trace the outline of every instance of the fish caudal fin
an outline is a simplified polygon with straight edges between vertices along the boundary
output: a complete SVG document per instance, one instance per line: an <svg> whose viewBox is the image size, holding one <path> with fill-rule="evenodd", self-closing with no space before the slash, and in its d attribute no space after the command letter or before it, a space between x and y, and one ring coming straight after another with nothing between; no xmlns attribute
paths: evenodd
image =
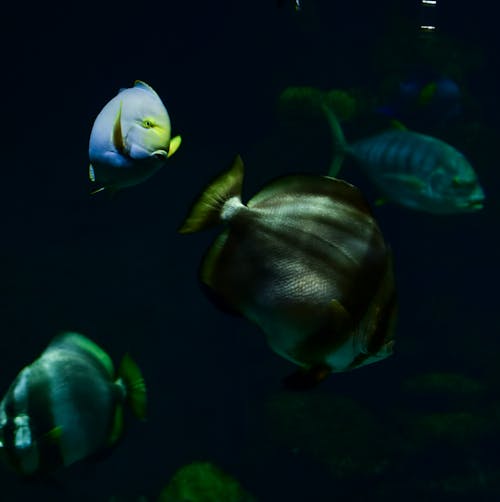
<svg viewBox="0 0 500 502"><path fill-rule="evenodd" d="M146 417L147 402L146 387L141 371L133 359L127 354L122 359L118 372L118 376L122 380L126 390L126 399L134 415L143 421Z"/></svg>
<svg viewBox="0 0 500 502"><path fill-rule="evenodd" d="M338 90L334 90L326 92L312 87L290 87L281 93L279 100L279 106L282 111L288 114L292 111L292 117L298 112L300 116L304 114L319 117L326 119L331 135L333 146L333 153L329 169L329 176L336 177L342 165L343 160L348 148L339 120L351 118L355 112L355 100L348 93Z"/></svg>
<svg viewBox="0 0 500 502"><path fill-rule="evenodd" d="M333 142L333 156L329 170L329 176L336 177L342 165L347 148L347 144L340 124L335 114L330 107L324 104L322 107L323 112L328 122Z"/></svg>
<svg viewBox="0 0 500 502"><path fill-rule="evenodd" d="M240 197L241 193L244 170L243 162L239 154L233 162L231 167L212 181L194 204L190 212L182 225L179 229L179 233L193 233L198 231L215 225L221 221L221 212L226 202L233 197Z"/></svg>

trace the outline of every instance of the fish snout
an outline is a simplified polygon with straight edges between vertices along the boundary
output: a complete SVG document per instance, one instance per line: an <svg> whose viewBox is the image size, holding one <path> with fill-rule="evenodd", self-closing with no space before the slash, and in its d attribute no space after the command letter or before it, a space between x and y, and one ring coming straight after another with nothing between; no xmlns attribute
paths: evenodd
<svg viewBox="0 0 500 502"><path fill-rule="evenodd" d="M476 188L469 196L464 202L467 209L473 211L478 210L483 208L485 198L485 194L480 186L477 186Z"/></svg>
<svg viewBox="0 0 500 502"><path fill-rule="evenodd" d="M168 157L168 152L165 150L160 150L157 150L151 153L151 157L161 161L166 161Z"/></svg>

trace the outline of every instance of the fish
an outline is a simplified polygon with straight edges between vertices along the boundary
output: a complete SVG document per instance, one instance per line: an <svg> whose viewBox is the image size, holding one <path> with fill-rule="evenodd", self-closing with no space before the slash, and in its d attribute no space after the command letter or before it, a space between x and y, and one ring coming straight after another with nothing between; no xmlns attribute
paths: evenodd
<svg viewBox="0 0 500 502"><path fill-rule="evenodd" d="M146 387L139 368L129 355L125 355L116 374L110 355L84 335L73 332L65 332L54 337L42 354L31 364L23 368L8 389L0 404L0 456L9 467L25 477L49 474L83 459L90 458L111 450L122 437L124 430L124 405L128 403L134 415L141 419L146 418Z"/></svg>
<svg viewBox="0 0 500 502"><path fill-rule="evenodd" d="M325 92L313 88L300 87L287 89L280 97L280 107L289 113L298 111L302 114L306 110L309 114L320 115L327 121L330 130L333 146L333 154L328 171L329 176L338 177L346 156L350 157L358 163L365 174L381 193L377 204L390 201L416 210L437 214L450 214L476 211L483 208L486 197L475 170L465 156L453 146L435 137L409 130L396 120L391 121L394 128L350 144L345 139L340 120L349 119L349 100L333 98L331 92Z"/></svg>
<svg viewBox="0 0 500 502"><path fill-rule="evenodd" d="M465 156L454 147L443 141L432 136L408 130L395 122L396 127L367 138L348 144L334 112L324 105L323 110L329 123L334 145L334 156L329 172L330 176L338 176L345 155L349 156L357 162L365 174L383 195L379 200L391 201L405 207L434 214L451 214L477 211L484 207L485 194L474 169Z"/></svg>
<svg viewBox="0 0 500 502"><path fill-rule="evenodd" d="M126 187L136 185L146 180L164 166L166 162L179 148L182 140L181 135L171 137L171 124L169 115L161 99L154 89L143 81L136 80L131 88L121 89L117 95L108 102L96 117L91 131L89 143L89 180L99 186L90 193L94 194L104 190L115 192Z"/></svg>
<svg viewBox="0 0 500 502"><path fill-rule="evenodd" d="M422 69L401 80L394 91L390 95L385 102L375 108L375 113L403 122L414 127L425 128L443 126L450 121L459 117L462 112L462 92L458 83L448 76L435 74L429 70Z"/></svg>
<svg viewBox="0 0 500 502"><path fill-rule="evenodd" d="M218 224L227 225L202 259L199 274L201 283L210 298L218 305L257 324L265 334L269 345L273 351L298 366L298 370L284 380L285 386L297 389L313 387L331 373L345 371L384 359L392 353L397 309L397 304L391 252L361 192L354 186L342 180L320 175L288 175L270 182L244 205L241 198L244 169L241 157L237 156L229 169L217 177L197 199L179 229L180 234L193 233Z"/></svg>
<svg viewBox="0 0 500 502"><path fill-rule="evenodd" d="M484 207L485 193L473 168L464 155L452 146L437 138L412 131L402 131L392 130L352 144L352 155L363 167L364 171L386 199L412 209L437 214L451 214L477 211Z"/></svg>

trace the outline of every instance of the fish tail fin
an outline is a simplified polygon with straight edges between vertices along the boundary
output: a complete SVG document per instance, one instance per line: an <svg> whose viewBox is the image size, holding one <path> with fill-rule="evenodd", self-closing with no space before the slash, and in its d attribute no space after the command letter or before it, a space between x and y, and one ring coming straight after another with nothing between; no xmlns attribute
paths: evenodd
<svg viewBox="0 0 500 502"><path fill-rule="evenodd" d="M329 176L336 177L342 165L348 146L341 126L333 110L327 104L322 104L322 110L324 115L327 120L332 137L333 145L333 157L330 164L329 172Z"/></svg>
<svg viewBox="0 0 500 502"><path fill-rule="evenodd" d="M179 233L192 233L212 226L220 222L222 218L221 214L224 206L228 200L234 197L240 198L241 194L244 169L243 162L239 154L234 160L230 168L212 181L194 204L190 212L179 229Z"/></svg>
<svg viewBox="0 0 500 502"><path fill-rule="evenodd" d="M146 419L147 398L146 391L146 387L142 373L138 366L129 354L125 354L118 370L118 376L122 381L126 391L126 400L135 416L142 420Z"/></svg>
<svg viewBox="0 0 500 502"><path fill-rule="evenodd" d="M326 119L331 134L333 145L333 155L329 169L329 175L335 177L338 173L341 167L344 157L348 150L348 145L345 139L336 111L337 109L341 118L351 118L355 113L355 100L348 93L338 90L334 90L326 92L312 87L289 87L282 92L279 99L279 106L281 111L288 114L291 112L293 117L298 112L301 116L304 112L310 115L317 116Z"/></svg>

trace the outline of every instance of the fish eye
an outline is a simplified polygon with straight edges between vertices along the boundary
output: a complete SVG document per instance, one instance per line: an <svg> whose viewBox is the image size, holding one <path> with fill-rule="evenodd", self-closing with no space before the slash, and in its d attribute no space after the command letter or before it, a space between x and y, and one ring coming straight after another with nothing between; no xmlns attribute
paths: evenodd
<svg viewBox="0 0 500 502"><path fill-rule="evenodd" d="M150 119L146 119L144 120L143 121L143 127L148 128L146 129L152 128L154 127L154 123Z"/></svg>

